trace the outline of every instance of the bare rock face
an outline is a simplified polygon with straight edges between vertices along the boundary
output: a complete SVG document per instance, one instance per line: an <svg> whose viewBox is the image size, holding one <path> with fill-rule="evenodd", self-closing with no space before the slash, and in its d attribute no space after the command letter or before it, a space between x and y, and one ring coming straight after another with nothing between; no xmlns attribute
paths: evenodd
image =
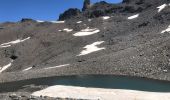
<svg viewBox="0 0 170 100"><path fill-rule="evenodd" d="M109 13L113 13L114 10L112 9L116 8L117 8L117 7L104 1L99 1L101 2L98 2L94 4L92 5L94 6L89 7L91 8L85 9L87 10L83 12L83 16L90 17L88 18L93 18L103 16L109 14Z"/></svg>
<svg viewBox="0 0 170 100"><path fill-rule="evenodd" d="M77 16L82 12L78 9L76 8L72 8L70 9L69 9L59 16L59 20L64 20L69 19L75 16Z"/></svg>
<svg viewBox="0 0 170 100"><path fill-rule="evenodd" d="M89 8L90 8L90 0L84 0L84 2L83 6L82 11L84 11Z"/></svg>

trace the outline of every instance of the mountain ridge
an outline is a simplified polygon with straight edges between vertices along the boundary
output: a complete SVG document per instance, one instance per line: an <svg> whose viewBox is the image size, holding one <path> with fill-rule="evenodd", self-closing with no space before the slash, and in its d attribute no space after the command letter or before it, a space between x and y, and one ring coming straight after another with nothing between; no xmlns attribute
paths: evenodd
<svg viewBox="0 0 170 100"><path fill-rule="evenodd" d="M90 0L85 0L84 3L82 10L83 11L81 11L76 8L74 8L74 11L73 8L66 10L64 13L60 14L59 19L59 20L63 20L70 19L72 17L83 17L92 18L99 17L110 14L115 13L115 14L120 13L138 13L146 9L151 7L155 7L163 3L167 3L170 1L168 0L124 0L120 3L118 4L114 4L108 3L104 1L101 1L94 4L90 4ZM85 2L88 2L88 4L85 4ZM77 12L77 14L74 13ZM73 15L72 13L73 12Z"/></svg>

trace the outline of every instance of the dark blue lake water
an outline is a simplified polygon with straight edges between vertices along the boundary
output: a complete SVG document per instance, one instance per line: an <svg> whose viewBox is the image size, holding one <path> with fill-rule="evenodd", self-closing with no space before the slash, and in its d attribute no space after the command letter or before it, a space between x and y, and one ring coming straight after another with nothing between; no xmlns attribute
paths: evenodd
<svg viewBox="0 0 170 100"><path fill-rule="evenodd" d="M170 92L170 82L161 81L153 80L146 79L142 78L126 77L122 76L107 76L109 75L104 76L98 75L100 76L93 75L89 75L91 76L73 76L57 77L43 78L27 80L15 82L6 83L0 84L0 92L10 92L15 91L22 88L23 86L32 84L37 85L46 85L50 86L55 85L69 85L73 86L90 87L104 88L121 89L138 90L144 91L157 92Z"/></svg>

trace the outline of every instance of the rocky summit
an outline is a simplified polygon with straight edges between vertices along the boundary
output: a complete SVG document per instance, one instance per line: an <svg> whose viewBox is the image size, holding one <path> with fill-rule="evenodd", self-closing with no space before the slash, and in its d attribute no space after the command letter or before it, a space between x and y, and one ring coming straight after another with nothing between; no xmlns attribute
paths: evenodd
<svg viewBox="0 0 170 100"><path fill-rule="evenodd" d="M82 11L76 8L72 8L61 14L58 21L43 21L24 18L18 22L10 22L0 23L0 81L1 83L35 78L57 76L84 75L121 75L142 77L170 81L170 0L123 0L123 2L118 4L112 4L102 1L91 5L89 0L85 0L84 6Z"/></svg>

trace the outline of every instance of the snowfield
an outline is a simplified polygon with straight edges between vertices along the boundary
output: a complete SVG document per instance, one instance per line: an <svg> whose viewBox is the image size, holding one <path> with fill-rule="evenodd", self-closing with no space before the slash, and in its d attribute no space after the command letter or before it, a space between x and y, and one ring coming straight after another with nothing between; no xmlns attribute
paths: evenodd
<svg viewBox="0 0 170 100"><path fill-rule="evenodd" d="M103 41L97 41L99 42L95 42L91 44L84 47L86 49L82 51L78 56L86 55L91 53L105 49L104 47L100 48L96 46L99 45L105 42Z"/></svg>
<svg viewBox="0 0 170 100"><path fill-rule="evenodd" d="M81 31L74 34L72 35L75 36L86 36L95 34L99 32L100 32L100 30L96 28L92 29L91 30L88 26L88 28L81 30Z"/></svg>
<svg viewBox="0 0 170 100"><path fill-rule="evenodd" d="M57 98L55 97L66 98L84 99L97 100L170 100L170 93L152 92L148 92L132 90L116 89L110 89L92 88L81 87L69 86L65 86L57 85L55 86L51 86L45 89L38 91L35 92L31 95L36 96L47 96Z"/></svg>

